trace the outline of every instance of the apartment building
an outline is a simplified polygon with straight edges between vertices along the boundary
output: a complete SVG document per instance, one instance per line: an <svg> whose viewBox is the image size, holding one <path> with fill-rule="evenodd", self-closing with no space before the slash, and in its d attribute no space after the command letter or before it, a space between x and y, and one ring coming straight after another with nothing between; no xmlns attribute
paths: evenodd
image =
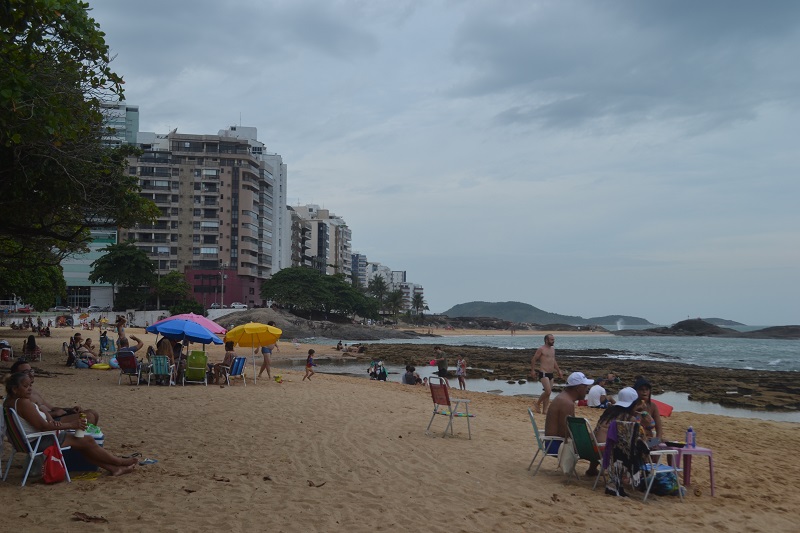
<svg viewBox="0 0 800 533"><path fill-rule="evenodd" d="M291 222L291 235L290 239L291 245L291 267L311 267L312 263L311 246L311 234L312 230L310 222L302 218L291 206L287 206L287 210L290 212Z"/></svg>
<svg viewBox="0 0 800 533"><path fill-rule="evenodd" d="M144 154L129 159L129 174L138 176L143 196L153 200L162 212L153 224L121 230L120 239L133 238L155 263L160 274L173 270L183 272L192 286L195 299L206 307L213 303L228 305L236 301L258 306L267 303L260 297L260 285L277 269L290 265L290 253L281 251L281 245L291 242L291 218L285 208L287 169L280 155L267 152L264 144L257 140L257 128L234 126L215 135L177 133L176 129L166 135L140 131L136 140Z"/></svg>
<svg viewBox="0 0 800 533"><path fill-rule="evenodd" d="M344 220L329 211L313 204L308 204L303 206L292 206L293 211L299 218L308 223L310 230L307 244L311 267L326 275L343 274L348 281L352 277L352 233Z"/></svg>
<svg viewBox="0 0 800 533"><path fill-rule="evenodd" d="M111 102L101 103L101 112L104 118L104 124L107 130L103 136L103 144L112 147L118 147L122 145L135 144L139 126L139 110L138 106L129 105L124 101Z"/></svg>

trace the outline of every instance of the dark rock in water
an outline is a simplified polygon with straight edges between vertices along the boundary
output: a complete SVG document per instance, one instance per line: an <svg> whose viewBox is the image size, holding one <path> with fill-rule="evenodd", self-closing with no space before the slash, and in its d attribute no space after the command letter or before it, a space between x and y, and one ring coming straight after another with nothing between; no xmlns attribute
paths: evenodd
<svg viewBox="0 0 800 533"><path fill-rule="evenodd" d="M675 362L630 359L624 360L608 357L612 355L626 355L624 351L600 348L588 350L557 350L558 362L565 376L577 370L589 376L600 376L612 371L620 377L620 382L608 387L610 393L615 394L623 387L632 386L636 375L643 375L651 381L654 395L669 391L689 393L692 400L715 403L754 410L777 410L792 411L800 409L800 372L748 370L698 366ZM480 377L479 373L473 374L473 370L486 369L492 372L481 372L489 380L500 380L516 383L530 372L530 351L469 346L458 346L458 352L467 358L471 366L470 375ZM427 364L433 346L414 344L370 344L368 354L402 366L412 364L419 367ZM556 379L553 389L558 390L565 383ZM735 391L740 394L731 396L727 391Z"/></svg>
<svg viewBox="0 0 800 533"><path fill-rule="evenodd" d="M527 381L523 379L522 380L518 380L518 382L516 383L523 385L521 384L525 384Z"/></svg>
<svg viewBox="0 0 800 533"><path fill-rule="evenodd" d="M611 333L618 336L710 336L719 337L742 338L787 339L800 339L800 326L796 325L771 327L749 332L740 332L732 329L720 327L700 319L689 319L677 323L669 327L650 328L643 330L624 330L612 331Z"/></svg>
<svg viewBox="0 0 800 533"><path fill-rule="evenodd" d="M516 384L517 382L513 380L508 380L507 383L510 384Z"/></svg>

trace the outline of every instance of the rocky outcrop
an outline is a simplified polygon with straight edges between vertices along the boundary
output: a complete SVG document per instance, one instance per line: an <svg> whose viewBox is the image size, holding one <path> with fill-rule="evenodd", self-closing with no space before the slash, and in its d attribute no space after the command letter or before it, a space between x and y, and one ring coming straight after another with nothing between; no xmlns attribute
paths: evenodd
<svg viewBox="0 0 800 533"><path fill-rule="evenodd" d="M669 327L650 328L643 330L625 330L611 331L612 334L619 336L708 336L738 338L790 339L800 339L800 326L777 326L749 332L742 332L712 324L700 319L689 319L677 323Z"/></svg>
<svg viewBox="0 0 800 533"><path fill-rule="evenodd" d="M652 383L656 394L665 391L686 392L691 400L714 402L725 406L761 410L792 411L800 409L800 372L744 370L704 367L676 362L621 360L609 356L627 353L608 349L576 350L559 349L557 354L559 365L565 376L574 371L581 371L591 378L614 372L621 378L621 382L608 389L615 394L621 387L632 386L636 375L646 376ZM444 348L454 364L457 355L463 354L469 363L468 377L507 381L529 380L530 362L533 350L516 350L462 346ZM434 345L404 344L372 344L368 346L368 355L396 364L426 366L432 357Z"/></svg>

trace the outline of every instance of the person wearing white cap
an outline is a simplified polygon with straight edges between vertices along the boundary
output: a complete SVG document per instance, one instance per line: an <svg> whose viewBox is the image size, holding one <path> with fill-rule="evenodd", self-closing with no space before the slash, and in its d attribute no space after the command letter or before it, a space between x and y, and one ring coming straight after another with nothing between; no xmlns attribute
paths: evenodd
<svg viewBox="0 0 800 533"><path fill-rule="evenodd" d="M545 423L545 435L550 436L558 436L563 438L567 438L566 416L574 416L575 412L575 402L584 399L588 391L590 386L594 384L593 380L589 379L581 372L572 372L567 379L567 384L563 391L556 396L552 402L547 412Z"/></svg>
<svg viewBox="0 0 800 533"><path fill-rule="evenodd" d="M649 432L654 425L654 421L647 412L644 404L639 399L639 395L635 389L631 387L627 387L620 390L617 396L617 401L615 405L605 410L598 421L594 431L598 443L606 441L608 429L613 420L628 421L633 421L638 422L645 431ZM650 438L651 434L646 436Z"/></svg>

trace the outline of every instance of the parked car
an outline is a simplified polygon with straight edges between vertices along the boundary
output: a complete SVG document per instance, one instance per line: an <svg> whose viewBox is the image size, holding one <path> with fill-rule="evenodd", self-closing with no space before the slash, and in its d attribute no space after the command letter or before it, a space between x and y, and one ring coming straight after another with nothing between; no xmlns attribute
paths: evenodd
<svg viewBox="0 0 800 533"><path fill-rule="evenodd" d="M91 305L84 310L87 312L99 312L110 311L110 307L108 306L103 306Z"/></svg>
<svg viewBox="0 0 800 533"><path fill-rule="evenodd" d="M217 303L212 303L209 307L209 309L223 309L227 308L227 306L223 304L224 305L221 305Z"/></svg>
<svg viewBox="0 0 800 533"><path fill-rule="evenodd" d="M230 306L231 309L246 309L249 307L245 304L240 302L233 302Z"/></svg>
<svg viewBox="0 0 800 533"><path fill-rule="evenodd" d="M24 306L17 307L16 312L21 313L30 313L34 310L33 306L27 305L22 305Z"/></svg>
<svg viewBox="0 0 800 533"><path fill-rule="evenodd" d="M55 306L50 309L51 312L65 312L69 313L72 311L70 307L64 306Z"/></svg>

